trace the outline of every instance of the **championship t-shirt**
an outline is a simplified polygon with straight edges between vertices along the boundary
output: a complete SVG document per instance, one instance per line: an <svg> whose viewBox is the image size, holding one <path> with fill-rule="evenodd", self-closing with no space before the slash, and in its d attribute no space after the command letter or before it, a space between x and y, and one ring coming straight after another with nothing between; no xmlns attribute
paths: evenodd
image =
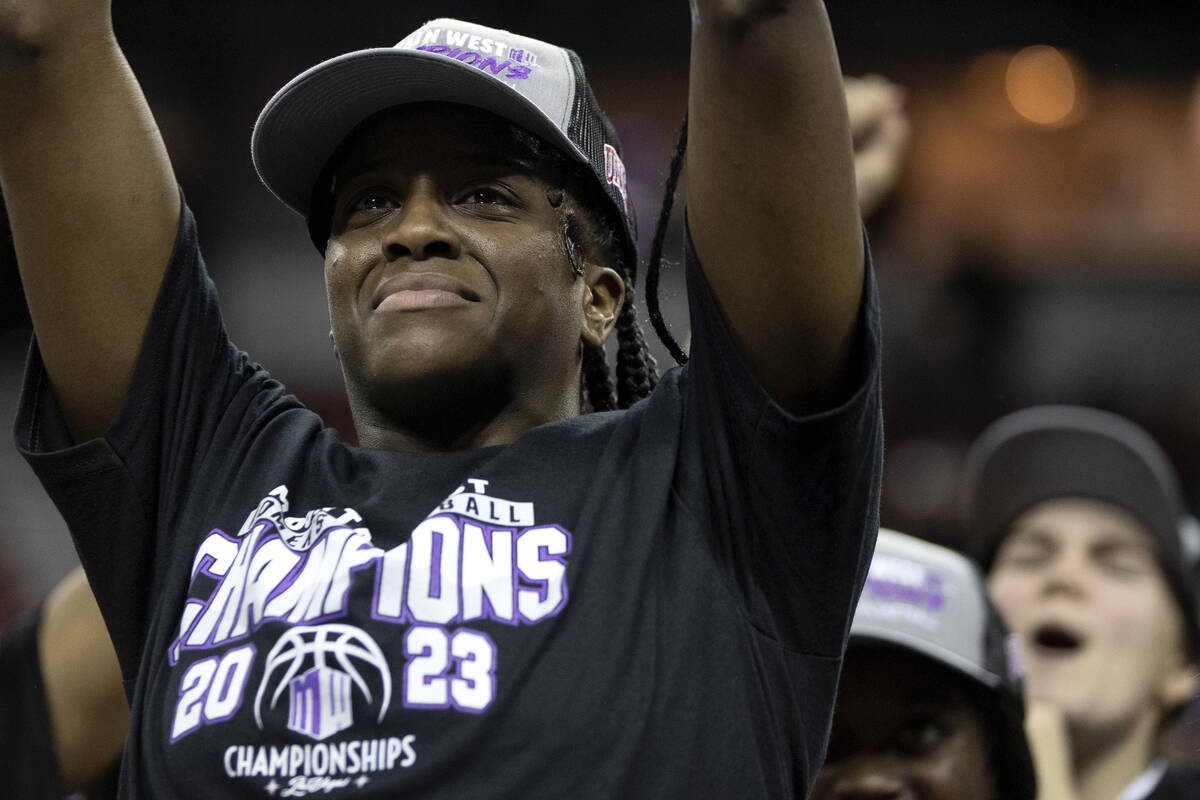
<svg viewBox="0 0 1200 800"><path fill-rule="evenodd" d="M693 337L691 363L667 373L649 398L626 411L590 414L534 428L511 445L448 453L383 452L348 445L228 340L199 251L192 214L184 208L176 244L122 411L105 438L71 444L35 347L17 422L17 441L67 519L116 647L133 710L120 788L125 798L333 797L338 798L778 798L803 796L822 760L848 626L876 533L882 445L876 297L868 267L851 395L837 408L799 419L780 409L748 373L690 246L687 258Z"/></svg>

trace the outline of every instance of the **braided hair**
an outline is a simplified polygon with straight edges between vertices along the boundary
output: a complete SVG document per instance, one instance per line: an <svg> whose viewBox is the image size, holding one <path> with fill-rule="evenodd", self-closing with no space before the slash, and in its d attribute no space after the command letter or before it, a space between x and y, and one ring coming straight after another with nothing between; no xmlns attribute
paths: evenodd
<svg viewBox="0 0 1200 800"><path fill-rule="evenodd" d="M628 408L651 392L658 380L657 363L649 351L637 317L634 289L637 265L628 263L617 226L621 223L609 215L572 208L564 210L563 241L569 258L573 260L580 247L576 213L586 215L592 224L593 238L607 264L617 271L628 290L617 318L615 380L602 345L584 344L581 377L582 410L586 412Z"/></svg>
<svg viewBox="0 0 1200 800"><path fill-rule="evenodd" d="M678 364L685 364L689 357L668 330L664 321L660 307L658 286L661 267L663 246L686 151L688 126L688 121L685 115L671 163L649 256L646 279L647 304L650 320L659 338Z"/></svg>
<svg viewBox="0 0 1200 800"><path fill-rule="evenodd" d="M625 409L650 394L658 380L657 362L649 351L637 317L634 288L637 275L636 257L624 245L623 224L594 186L594 178L539 138L514 125L511 133L542 163L548 165L564 187L563 197L556 194L550 199L553 205L562 207L561 235L565 252L574 272L582 276L583 269L579 259L582 252L596 252L603 262L618 273L628 290L616 322L616 354L615 375L609 366L604 346L583 344L581 378L581 408L583 412Z"/></svg>

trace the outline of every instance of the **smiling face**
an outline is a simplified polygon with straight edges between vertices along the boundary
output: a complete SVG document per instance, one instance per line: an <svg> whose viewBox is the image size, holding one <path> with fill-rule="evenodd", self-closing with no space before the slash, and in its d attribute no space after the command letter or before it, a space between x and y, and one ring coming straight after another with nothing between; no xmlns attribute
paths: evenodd
<svg viewBox="0 0 1200 800"><path fill-rule="evenodd" d="M964 680L926 658L905 650L873 647L849 650L843 670L826 762L815 782L812 800L862 800L867 797L894 800L986 800L997 797L998 790L983 722L971 701Z"/></svg>
<svg viewBox="0 0 1200 800"><path fill-rule="evenodd" d="M989 593L1010 628L1021 637L1026 661L1026 693L1030 701L1049 702L1063 709L1075 738L1108 739L1122 735L1136 725L1153 730L1170 709L1190 698L1193 688L1192 670L1185 656L1183 619L1159 567L1152 537L1132 516L1116 506L1090 499L1064 498L1042 502L1020 515L998 550L988 580Z"/></svg>
<svg viewBox="0 0 1200 800"><path fill-rule="evenodd" d="M332 335L363 444L386 446L389 431L429 436L453 447L509 441L533 425L579 413L579 342L604 339L620 307L622 286L613 271L589 262L580 277L568 256L563 237L563 193L545 167L535 163L508 123L487 113L457 106L431 104L390 110L359 128L341 149L335 169L332 226L325 267Z"/></svg>

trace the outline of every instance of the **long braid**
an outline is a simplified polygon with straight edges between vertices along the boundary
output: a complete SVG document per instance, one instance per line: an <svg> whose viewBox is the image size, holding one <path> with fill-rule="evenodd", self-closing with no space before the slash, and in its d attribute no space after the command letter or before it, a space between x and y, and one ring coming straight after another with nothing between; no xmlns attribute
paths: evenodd
<svg viewBox="0 0 1200 800"><path fill-rule="evenodd" d="M618 407L612 378L606 360L606 356L603 347L587 344L583 344L583 351L581 377L582 388L581 397L584 412L613 410Z"/></svg>
<svg viewBox="0 0 1200 800"><path fill-rule="evenodd" d="M663 246L686 150L688 121L685 115L676 149L671 161L669 174L664 190L663 200L652 243L646 275L646 285L647 305L650 319L658 336L678 364L685 364L689 358L665 326L659 302L659 280Z"/></svg>
<svg viewBox="0 0 1200 800"><path fill-rule="evenodd" d="M637 316L634 300L635 291L631 282L617 321L617 343L616 366L618 401L619 408L627 408L650 394L658 380L657 364L647 347Z"/></svg>

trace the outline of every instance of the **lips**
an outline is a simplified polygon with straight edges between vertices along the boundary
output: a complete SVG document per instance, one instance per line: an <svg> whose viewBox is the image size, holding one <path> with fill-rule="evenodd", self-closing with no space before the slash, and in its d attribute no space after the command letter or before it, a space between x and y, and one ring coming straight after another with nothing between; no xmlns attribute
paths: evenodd
<svg viewBox="0 0 1200 800"><path fill-rule="evenodd" d="M417 310L466 304L479 301L479 295L451 277L439 273L425 272L406 272L391 277L382 282L373 296L371 307L373 311L394 311Z"/></svg>

